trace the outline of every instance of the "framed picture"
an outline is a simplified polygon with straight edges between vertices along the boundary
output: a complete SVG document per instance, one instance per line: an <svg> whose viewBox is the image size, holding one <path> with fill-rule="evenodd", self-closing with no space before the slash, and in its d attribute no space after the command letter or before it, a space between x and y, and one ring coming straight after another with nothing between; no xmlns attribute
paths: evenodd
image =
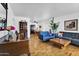
<svg viewBox="0 0 79 59"><path fill-rule="evenodd" d="M64 30L73 31L77 31L78 29L78 19L72 19L74 20L70 20L64 21Z"/></svg>

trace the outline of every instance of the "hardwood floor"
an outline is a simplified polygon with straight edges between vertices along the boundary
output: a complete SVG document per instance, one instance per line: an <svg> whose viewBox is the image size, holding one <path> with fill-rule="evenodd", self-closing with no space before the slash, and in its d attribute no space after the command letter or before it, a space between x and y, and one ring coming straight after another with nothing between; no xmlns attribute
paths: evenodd
<svg viewBox="0 0 79 59"><path fill-rule="evenodd" d="M47 42L43 42L39 39L37 35L31 35L31 38L29 42L30 48L30 52L32 56L79 56L79 47L77 46L71 45L70 43L70 45L65 48L67 49L59 49L58 47L54 46L52 42L51 41Z"/></svg>
<svg viewBox="0 0 79 59"><path fill-rule="evenodd" d="M78 46L71 45L71 44L66 47L66 49L59 49L59 48L53 45L53 43L51 41L48 41L48 42L44 42L40 40L37 35L31 35L31 39L29 39L29 41L21 41L17 43L16 42L13 42L13 43L8 43L6 45L5 44L3 44L2 45L0 44L0 53L2 52L2 53L4 52L4 53L6 53L5 55L14 55L14 56L17 56L18 55L18 56L27 56L27 54L29 54L30 53L31 56L79 56L79 47ZM7 52L9 52L9 54L7 54ZM3 46L3 45L5 45ZM4 55L4 54L3 55Z"/></svg>
<svg viewBox="0 0 79 59"><path fill-rule="evenodd" d="M5 56L3 55L8 56L17 56L27 54L25 55L30 55L29 48L29 41L27 40L23 40L25 41L19 41L13 42L9 42L2 44L0 44L0 55Z"/></svg>

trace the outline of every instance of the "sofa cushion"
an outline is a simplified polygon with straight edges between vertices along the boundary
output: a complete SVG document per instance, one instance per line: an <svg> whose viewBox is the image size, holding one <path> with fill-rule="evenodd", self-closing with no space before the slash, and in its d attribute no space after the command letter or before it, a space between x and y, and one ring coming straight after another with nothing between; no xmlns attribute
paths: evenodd
<svg viewBox="0 0 79 59"><path fill-rule="evenodd" d="M39 40L40 39L44 41L46 41L50 39L55 38L55 34L50 33L46 31L44 32L40 32L39 36Z"/></svg>
<svg viewBox="0 0 79 59"><path fill-rule="evenodd" d="M62 38L64 39L71 40L71 43L78 45L79 45L79 33L67 32L63 32L63 37Z"/></svg>
<svg viewBox="0 0 79 59"><path fill-rule="evenodd" d="M72 37L71 34L72 33L64 32L63 37Z"/></svg>
<svg viewBox="0 0 79 59"><path fill-rule="evenodd" d="M75 39L71 41L73 43L71 44L79 45L79 39Z"/></svg>
<svg viewBox="0 0 79 59"><path fill-rule="evenodd" d="M68 37L60 37L63 39L72 40L72 38Z"/></svg>
<svg viewBox="0 0 79 59"><path fill-rule="evenodd" d="M40 35L48 35L48 32L40 32Z"/></svg>
<svg viewBox="0 0 79 59"><path fill-rule="evenodd" d="M79 42L79 39L73 39L71 40Z"/></svg>
<svg viewBox="0 0 79 59"><path fill-rule="evenodd" d="M63 37L70 37L74 39L79 39L79 33L75 33L69 32L64 32L63 35Z"/></svg>

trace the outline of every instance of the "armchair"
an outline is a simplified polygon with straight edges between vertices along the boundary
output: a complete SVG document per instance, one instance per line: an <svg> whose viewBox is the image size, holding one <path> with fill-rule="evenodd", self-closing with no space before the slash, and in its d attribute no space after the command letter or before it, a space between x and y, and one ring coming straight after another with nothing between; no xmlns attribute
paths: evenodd
<svg viewBox="0 0 79 59"><path fill-rule="evenodd" d="M39 39L41 39L43 41L47 41L51 39L55 38L55 34L47 32L47 31L43 32L40 32L39 35Z"/></svg>

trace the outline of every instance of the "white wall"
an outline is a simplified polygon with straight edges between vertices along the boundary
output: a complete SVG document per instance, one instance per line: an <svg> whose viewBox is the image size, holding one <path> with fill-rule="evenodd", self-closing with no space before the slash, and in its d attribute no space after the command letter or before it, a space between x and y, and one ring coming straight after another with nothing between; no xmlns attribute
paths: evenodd
<svg viewBox="0 0 79 59"><path fill-rule="evenodd" d="M30 18L26 17L15 17L14 22L15 22L14 25L15 26L17 31L19 32L19 21L23 20L27 22L27 36L29 40L30 36Z"/></svg>
<svg viewBox="0 0 79 59"><path fill-rule="evenodd" d="M60 22L58 29L58 33L60 31L73 32L79 32L79 13L76 13L68 15L65 16L55 17L55 22ZM68 31L64 30L64 21L67 20L72 20L73 19L78 19L78 31Z"/></svg>
<svg viewBox="0 0 79 59"><path fill-rule="evenodd" d="M38 22L40 26L41 25L42 26L41 30L44 31L49 31L50 27L50 23L48 19L46 20L45 20Z"/></svg>
<svg viewBox="0 0 79 59"><path fill-rule="evenodd" d="M72 32L77 32L78 34L79 30L79 13L73 13L73 14L62 16L58 17L54 17L54 19L57 24L58 21L59 23L60 21L59 26L57 30L57 32L61 31ZM64 21L67 20L72 20L73 19L78 19L78 31L68 31L64 30ZM49 20L43 20L39 22L39 25L43 26L42 27L42 31L49 31L50 27Z"/></svg>
<svg viewBox="0 0 79 59"><path fill-rule="evenodd" d="M9 3L8 6L8 17L7 22L7 26L12 26L14 21L14 14L10 5Z"/></svg>
<svg viewBox="0 0 79 59"><path fill-rule="evenodd" d="M6 17L5 15L0 13L0 17L2 17L2 19Z"/></svg>
<svg viewBox="0 0 79 59"><path fill-rule="evenodd" d="M0 17L5 18L6 16L6 11L2 5L0 3Z"/></svg>

